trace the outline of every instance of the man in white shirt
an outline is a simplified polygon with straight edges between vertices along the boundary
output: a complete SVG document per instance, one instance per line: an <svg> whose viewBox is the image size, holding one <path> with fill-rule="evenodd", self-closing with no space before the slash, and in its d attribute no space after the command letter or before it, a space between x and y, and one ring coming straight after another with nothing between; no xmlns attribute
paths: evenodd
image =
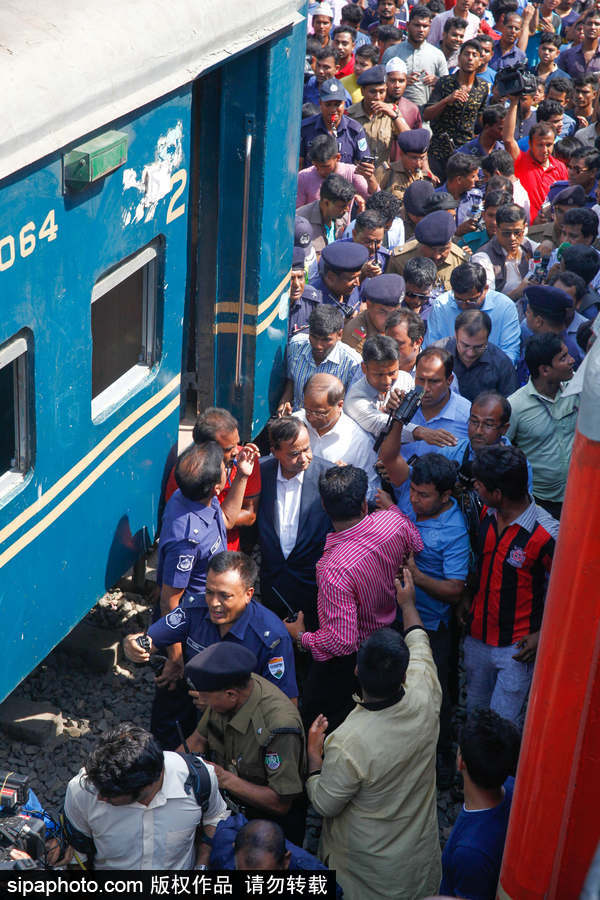
<svg viewBox="0 0 600 900"><path fill-rule="evenodd" d="M156 869L173 870L208 869L210 845L195 839L203 834L210 841L219 822L231 815L220 793L214 769L195 756L189 756L190 764L180 754L162 750L152 735L138 726L123 724L114 730L106 733L81 770L68 784L65 801L65 831L71 846L94 857L96 869Z"/></svg>
<svg viewBox="0 0 600 900"><path fill-rule="evenodd" d="M388 421L390 410L398 405L401 392L410 391L414 386L413 380L409 374L400 370L398 346L392 338L382 335L377 335L366 340L363 347L362 377L353 383L347 393L345 406L347 414L353 419L366 431L377 437Z"/></svg>
<svg viewBox="0 0 600 900"><path fill-rule="evenodd" d="M373 438L343 411L345 388L337 377L327 374L315 374L308 382L304 391L304 408L294 414L306 424L310 439L311 448L315 455L336 464L343 463L363 469L367 474L369 482L367 501L373 501L377 490L380 485L375 469L376 455L373 449Z"/></svg>
<svg viewBox="0 0 600 900"><path fill-rule="evenodd" d="M470 12L474 0L457 0L456 5L451 9L435 15L431 23L429 34L427 40L433 45L438 47L441 45L444 33L444 25L449 18L456 17L466 21L466 27L464 40L468 40L476 37L479 31L480 21L479 17Z"/></svg>

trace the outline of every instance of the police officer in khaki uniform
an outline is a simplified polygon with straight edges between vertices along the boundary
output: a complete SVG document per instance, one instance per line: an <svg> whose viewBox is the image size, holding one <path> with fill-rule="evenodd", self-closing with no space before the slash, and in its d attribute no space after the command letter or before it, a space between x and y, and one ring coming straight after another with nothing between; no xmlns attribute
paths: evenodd
<svg viewBox="0 0 600 900"><path fill-rule="evenodd" d="M425 206L434 193L434 185L429 181L424 179L415 181L406 188L403 199L404 201L401 215L404 222L405 230L405 243L414 238L414 230L417 224L427 213Z"/></svg>
<svg viewBox="0 0 600 900"><path fill-rule="evenodd" d="M384 333L386 322L392 312L398 309L404 294L404 280L401 276L394 274L384 274L371 278L366 278L361 287L361 296L367 307L353 319L346 321L341 340L361 353L365 339Z"/></svg>
<svg viewBox="0 0 600 900"><path fill-rule="evenodd" d="M527 236L530 240L541 242L545 240L550 240L555 248L561 244L561 233L564 217L569 208L582 208L586 206L586 196L584 188L580 185L572 185L565 188L556 195L553 202L553 218L550 222L534 224L528 227Z"/></svg>
<svg viewBox="0 0 600 900"><path fill-rule="evenodd" d="M376 165L382 165L389 162L395 136L409 127L393 104L385 102L387 91L385 66L377 65L364 70L356 80L362 91L363 100L350 106L347 111L347 117L361 125L366 133L369 145L376 161Z"/></svg>
<svg viewBox="0 0 600 900"><path fill-rule="evenodd" d="M304 830L305 805L303 797L305 770L305 741L302 721L296 706L273 684L253 672L257 662L254 654L244 646L221 643L212 645L199 653L185 665L185 672L195 705L205 710L197 728L187 740L189 751L201 754L214 765L220 788L233 801L230 805L250 818L269 818L279 822L289 840L301 844Z"/></svg>
<svg viewBox="0 0 600 900"><path fill-rule="evenodd" d="M464 251L452 242L456 229L456 220L450 212L439 210L425 216L415 227L415 239L407 243L402 249L397 248L393 251L388 268L388 273L402 274L405 263L411 258L418 256L432 259L436 265L438 276L432 292L432 298L451 289L450 276L455 267L465 262L468 258Z"/></svg>
<svg viewBox="0 0 600 900"><path fill-rule="evenodd" d="M425 180L433 184L438 182L430 171L427 158L427 152L431 137L430 131L426 129L416 129L399 134L396 139L400 154L399 160L377 169L375 175L381 189L390 191L403 200L407 187L416 181Z"/></svg>

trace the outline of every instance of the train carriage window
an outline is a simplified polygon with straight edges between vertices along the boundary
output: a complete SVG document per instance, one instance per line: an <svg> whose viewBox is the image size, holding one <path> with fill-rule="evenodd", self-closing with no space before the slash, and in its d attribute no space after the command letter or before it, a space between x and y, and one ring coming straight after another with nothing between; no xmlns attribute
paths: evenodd
<svg viewBox="0 0 600 900"><path fill-rule="evenodd" d="M96 282L92 294L91 319L92 341L92 420L101 421L146 380L158 358L157 342L158 246L151 245L132 256Z"/></svg>
<svg viewBox="0 0 600 900"><path fill-rule="evenodd" d="M31 343L26 333L21 333L0 346L0 496L22 483L26 473L31 466L31 432L30 387Z"/></svg>

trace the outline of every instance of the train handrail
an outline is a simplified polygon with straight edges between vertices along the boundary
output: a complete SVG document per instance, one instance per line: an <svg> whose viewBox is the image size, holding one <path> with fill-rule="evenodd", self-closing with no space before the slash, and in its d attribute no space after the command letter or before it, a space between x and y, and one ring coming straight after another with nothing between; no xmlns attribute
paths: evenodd
<svg viewBox="0 0 600 900"><path fill-rule="evenodd" d="M246 117L246 133L244 173L244 179L240 267L239 304L239 311L238 316L235 373L235 387L241 387L242 381L242 361L246 291L246 276L248 231L249 201L251 166L251 159L253 140L253 124L252 117Z"/></svg>

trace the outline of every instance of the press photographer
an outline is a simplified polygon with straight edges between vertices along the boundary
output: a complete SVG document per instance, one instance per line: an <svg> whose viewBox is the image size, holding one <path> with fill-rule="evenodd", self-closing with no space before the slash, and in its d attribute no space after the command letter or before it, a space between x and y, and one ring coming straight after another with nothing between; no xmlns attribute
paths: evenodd
<svg viewBox="0 0 600 900"><path fill-rule="evenodd" d="M36 795L29 787L29 777L6 771L0 770L0 869L46 868L68 862L62 842L62 832L60 827L49 814L44 811Z"/></svg>
<svg viewBox="0 0 600 900"><path fill-rule="evenodd" d="M527 80L524 73L519 73L516 66L505 78L503 88L509 101L509 107L503 123L503 139L505 147L515 162L515 174L530 198L530 222L534 222L550 188L555 182L561 180L568 181L569 175L566 165L554 157L552 153L557 134L555 128L548 122L539 122L533 126L529 134L529 150L521 151L515 139L519 95L528 89ZM505 70L496 77L501 78L507 70Z"/></svg>

